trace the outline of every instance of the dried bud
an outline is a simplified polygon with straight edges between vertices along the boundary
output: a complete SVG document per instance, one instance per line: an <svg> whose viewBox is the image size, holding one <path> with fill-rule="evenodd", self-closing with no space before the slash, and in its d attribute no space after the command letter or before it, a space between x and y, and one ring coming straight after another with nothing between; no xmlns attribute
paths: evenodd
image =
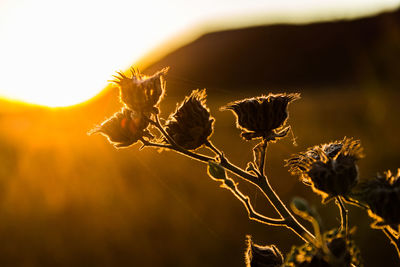
<svg viewBox="0 0 400 267"><path fill-rule="evenodd" d="M89 132L89 134L100 133L106 136L111 144L118 148L126 147L132 145L143 137L152 137L146 128L149 124L147 120L141 115L135 113L128 109L124 108L119 112L117 112L111 117L102 123Z"/></svg>
<svg viewBox="0 0 400 267"><path fill-rule="evenodd" d="M308 202L304 199L299 197L295 197L292 199L291 206L293 211L297 214L304 214L307 216L311 216L312 212ZM303 215L302 217L304 217Z"/></svg>
<svg viewBox="0 0 400 267"><path fill-rule="evenodd" d="M223 110L230 110L237 116L237 127L242 130L241 136L246 140L250 140L261 137L268 140L274 140L278 137L282 137L286 135L289 129L288 127L284 128L284 125L288 117L288 113L287 108L289 103L300 98L300 94L269 94L268 96L264 96L237 101L229 104L221 108Z"/></svg>
<svg viewBox="0 0 400 267"><path fill-rule="evenodd" d="M208 168L207 170L210 177L214 180L219 181L223 181L227 179L226 172L224 168L218 163L213 161L209 161L208 164Z"/></svg>
<svg viewBox="0 0 400 267"><path fill-rule="evenodd" d="M384 173L384 175L378 174L375 179L360 184L359 189L355 194L355 198L362 202L366 203L370 207L369 214L377 220L374 226L383 225L400 225L400 169L398 169L396 176L389 171Z"/></svg>
<svg viewBox="0 0 400 267"><path fill-rule="evenodd" d="M206 92L204 88L203 90L194 90L188 98L187 96L181 105L177 107L175 113L171 114L166 124L166 131L176 143L186 149L193 150L205 144L213 131L213 124L214 120L210 115L209 109L205 106L206 96Z"/></svg>
<svg viewBox="0 0 400 267"><path fill-rule="evenodd" d="M281 253L277 247L273 245L269 246L260 246L253 243L250 236L248 236L247 243L247 249L245 254L246 266L249 267L280 267L283 262L283 257Z"/></svg>
<svg viewBox="0 0 400 267"><path fill-rule="evenodd" d="M339 195L344 196L348 195L358 181L358 169L356 163L358 159L362 158L362 149L360 141L344 138L343 140L317 146L310 148L306 151L295 155L286 162L286 166L290 167L289 171L293 174L299 175L303 183L311 186L314 191L322 195L323 198L334 197Z"/></svg>
<svg viewBox="0 0 400 267"><path fill-rule="evenodd" d="M362 266L359 249L355 245L353 241L338 233L337 233L336 229L323 234L323 239L324 245L317 248L312 243L307 243L299 247L293 247L287 256L283 266L287 267L291 266L312 267L329 267L344 266L342 267L358 266Z"/></svg>
<svg viewBox="0 0 400 267"><path fill-rule="evenodd" d="M169 68L165 68L160 71L149 77L143 74L136 70L132 70L132 76L133 77L129 78L119 71L119 76L113 76L117 79L114 82L119 85L120 89L120 97L121 101L125 106L133 111L140 113L147 112L158 113L157 105L158 105L164 94L166 85L165 78Z"/></svg>

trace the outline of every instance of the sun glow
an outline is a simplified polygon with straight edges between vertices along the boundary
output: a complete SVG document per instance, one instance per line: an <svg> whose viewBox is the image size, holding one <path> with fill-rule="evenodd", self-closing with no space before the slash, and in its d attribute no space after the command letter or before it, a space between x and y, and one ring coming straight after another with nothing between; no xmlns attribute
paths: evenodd
<svg viewBox="0 0 400 267"><path fill-rule="evenodd" d="M0 97L54 107L76 104L92 98L103 89L116 71L126 69L150 51L174 36L204 22L208 27L200 27L185 39L178 39L177 45L194 38L204 31L274 22L306 22L313 19L353 17L399 6L399 1L382 0L370 1L366 4L363 0L351 1L323 1L317 0L247 1L243 0L227 1L215 1L209 0L192 2L179 0L167 1L156 0L150 1L84 1L80 0L62 1L40 0L35 1L25 0L2 0L0 6Z"/></svg>

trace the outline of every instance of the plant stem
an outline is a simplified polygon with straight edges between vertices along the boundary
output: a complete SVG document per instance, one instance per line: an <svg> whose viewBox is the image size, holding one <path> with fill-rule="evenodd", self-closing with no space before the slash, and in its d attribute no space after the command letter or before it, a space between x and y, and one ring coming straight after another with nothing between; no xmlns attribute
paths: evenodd
<svg viewBox="0 0 400 267"><path fill-rule="evenodd" d="M400 258L400 241L399 237L396 237L389 228L387 225L386 227L382 228L382 230L391 241L391 242L395 247L398 255Z"/></svg>
<svg viewBox="0 0 400 267"><path fill-rule="evenodd" d="M141 148L148 147L154 147L170 149L172 148L172 146L167 144L163 144L150 142L144 139L141 140L141 141L143 144Z"/></svg>
<svg viewBox="0 0 400 267"><path fill-rule="evenodd" d="M261 177L254 176L231 163L224 157L221 160L221 166L225 168L234 174L251 183L258 187L269 201L281 217L285 219L287 227L293 231L301 238L307 242L313 242L315 238L304 226L300 224L280 199L271 186L267 178L263 173ZM215 146L209 141L210 145L215 148ZM265 151L263 154L265 158ZM222 155L224 154L220 152ZM219 151L218 149L215 150Z"/></svg>
<svg viewBox="0 0 400 267"><path fill-rule="evenodd" d="M266 153L268 142L266 139L263 139L263 141L261 153L261 157L260 161L259 172L263 175L265 175L265 163Z"/></svg>
<svg viewBox="0 0 400 267"><path fill-rule="evenodd" d="M275 219L267 217L264 216L256 212L251 204L249 197L243 194L237 187L233 180L228 178L224 183L223 187L229 189L234 195L237 198L243 203L248 213L249 219L254 220L264 224L266 224L274 226L282 226L287 224L285 223L287 223L285 219Z"/></svg>
<svg viewBox="0 0 400 267"><path fill-rule="evenodd" d="M355 200L354 200L349 197L343 197L344 202L345 202L354 206L356 206L365 210L368 210L369 208L368 206L361 203Z"/></svg>
<svg viewBox="0 0 400 267"><path fill-rule="evenodd" d="M345 206L341 197L342 196L337 196L336 199L336 204L338 205L340 212L341 219L341 223L340 230L343 231L344 229L346 237L348 234L348 211Z"/></svg>
<svg viewBox="0 0 400 267"><path fill-rule="evenodd" d="M314 243L315 237L301 224L297 220L281 200L271 186L266 176L263 176L257 183L257 187L263 192L265 196L270 202L278 213L284 218L288 221L286 226L294 232L300 237L307 242L311 242Z"/></svg>
<svg viewBox="0 0 400 267"><path fill-rule="evenodd" d="M205 144L206 146L207 147L213 151L214 153L220 157L220 159L224 158L224 157L223 153L214 146L211 141L208 140Z"/></svg>

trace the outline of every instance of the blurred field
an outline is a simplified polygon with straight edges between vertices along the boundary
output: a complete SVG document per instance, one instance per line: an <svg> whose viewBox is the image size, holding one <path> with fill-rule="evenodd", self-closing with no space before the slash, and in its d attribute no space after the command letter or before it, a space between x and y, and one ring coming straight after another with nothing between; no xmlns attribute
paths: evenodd
<svg viewBox="0 0 400 267"><path fill-rule="evenodd" d="M86 131L120 108L114 90L109 95L80 106L63 109L47 109L3 103L0 118L1 135L0 142L0 237L0 266L243 266L244 236L249 233L261 244L275 243L285 252L301 241L288 230L263 226L249 221L242 205L227 191L219 188L218 184L207 177L204 166L171 152L160 152L150 149L138 150L138 146L118 151L111 147L102 136L87 136ZM294 146L290 137L270 146L267 164L272 183L287 203L294 194L304 196L317 206L321 213L328 218L326 225L331 228L337 225L339 216L336 207L332 204L321 206L317 197L294 177L288 174L282 163L291 154L312 145L348 136L362 139L367 157L360 162L361 177L371 178L376 172L399 167L398 154L400 143L397 134L400 130L396 109L400 93L376 88L337 91L328 89L301 92L303 98L290 106L290 120L298 145ZM251 144L240 140L231 113L218 111L219 106L242 97L269 93L261 90L225 95L209 89L209 105L217 121L213 141L235 162L243 167L251 158ZM351 209L350 224L358 226L355 238L361 248L367 266L377 266L384 260L386 266L394 266L397 261L394 250L381 232L368 229L369 219L362 211ZM240 181L240 187L251 196L257 209L270 215L274 214L264 199L248 185ZM181 97L167 96L162 106L164 116L174 109L175 104Z"/></svg>

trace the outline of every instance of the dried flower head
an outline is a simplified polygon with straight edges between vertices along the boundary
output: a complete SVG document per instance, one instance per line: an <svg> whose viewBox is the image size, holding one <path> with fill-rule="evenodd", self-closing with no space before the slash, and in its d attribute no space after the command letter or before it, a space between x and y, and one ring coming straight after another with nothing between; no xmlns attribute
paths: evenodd
<svg viewBox="0 0 400 267"><path fill-rule="evenodd" d="M350 138L345 138L342 140L320 145L310 148L306 151L298 154L286 161L286 165L290 168L290 173L299 175L303 183L311 186L314 191L322 195L323 198L334 197L339 195L344 196L348 195L358 181L358 168L356 164L357 160L363 157L361 144L359 140L354 140Z"/></svg>
<svg viewBox="0 0 400 267"><path fill-rule="evenodd" d="M267 96L256 97L233 102L221 108L223 110L230 110L237 116L237 127L242 130L241 136L246 140L250 140L261 137L268 140L274 140L278 137L282 137L286 135L289 129L288 127L284 128L284 125L288 117L288 112L287 108L289 103L300 98L300 94L270 94Z"/></svg>
<svg viewBox="0 0 400 267"><path fill-rule="evenodd" d="M247 249L245 255L246 267L280 267L283 263L283 257L281 253L277 247L273 245L269 246L260 246L253 243L250 236L247 236Z"/></svg>
<svg viewBox="0 0 400 267"><path fill-rule="evenodd" d="M356 266L362 266L360 251L355 245L354 241L346 237L342 234L338 233L336 229L326 232L323 236L323 244L319 247L315 247L312 243L307 243L299 247L293 247L287 256L283 266L288 267L298 266L305 267L332 267L341 266L345 267Z"/></svg>
<svg viewBox="0 0 400 267"><path fill-rule="evenodd" d="M165 68L151 76L147 76L143 74L136 70L132 69L132 77L128 78L127 76L120 72L118 72L119 76L113 76L116 78L114 82L119 85L120 89L120 98L122 103L128 108L134 111L139 113L146 112L158 113L157 106L161 100L164 94L166 85L165 77L167 73L169 68Z"/></svg>
<svg viewBox="0 0 400 267"><path fill-rule="evenodd" d="M214 120L211 116L209 110L205 105L206 97L206 92L204 88L203 90L196 90L192 91L191 95L185 98L185 99L177 108L175 112L171 114L166 124L166 130L167 132L177 144L186 149L192 150L204 145L213 131L213 124Z"/></svg>
<svg viewBox="0 0 400 267"><path fill-rule="evenodd" d="M126 108L122 108L122 110L116 113L112 116L89 132L89 134L100 133L106 136L111 144L118 148L126 147L131 145L135 143L139 140L144 137L152 138L152 136L148 130L146 129L149 124L148 120L141 115L134 112Z"/></svg>
<svg viewBox="0 0 400 267"><path fill-rule="evenodd" d="M392 172L388 171L383 174L378 174L375 179L361 183L355 195L358 200L367 204L370 208L369 212L370 216L376 219L374 226L379 227L379 226L388 225L396 226L395 230L400 223L400 170L399 168L395 176Z"/></svg>

